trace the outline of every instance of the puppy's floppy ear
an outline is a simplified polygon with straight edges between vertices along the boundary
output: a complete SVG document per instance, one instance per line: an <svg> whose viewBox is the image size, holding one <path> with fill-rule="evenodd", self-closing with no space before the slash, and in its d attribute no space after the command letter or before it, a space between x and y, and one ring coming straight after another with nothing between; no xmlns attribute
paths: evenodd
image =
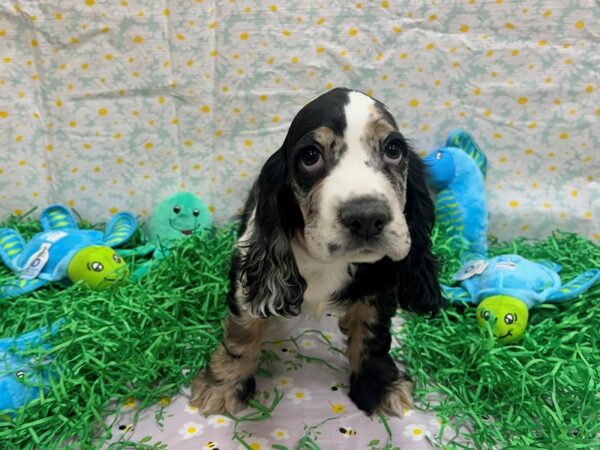
<svg viewBox="0 0 600 450"><path fill-rule="evenodd" d="M426 168L420 157L412 151L408 151L408 163L407 192L405 214L411 238L411 248L407 257L398 264L398 301L403 309L420 313L426 313L435 314L443 304L440 286L438 280L437 262L431 251L431 233L435 222L434 205L426 186L425 179Z"/></svg>
<svg viewBox="0 0 600 450"><path fill-rule="evenodd" d="M287 165L284 150L280 149L267 160L263 167L253 190L255 210L254 219L249 222L249 240L241 245L247 248L241 259L240 275L243 291L251 313L256 316L265 317L274 315L294 316L300 313L306 283L299 273L291 248L290 240L294 233L304 222L295 198L287 182Z"/></svg>

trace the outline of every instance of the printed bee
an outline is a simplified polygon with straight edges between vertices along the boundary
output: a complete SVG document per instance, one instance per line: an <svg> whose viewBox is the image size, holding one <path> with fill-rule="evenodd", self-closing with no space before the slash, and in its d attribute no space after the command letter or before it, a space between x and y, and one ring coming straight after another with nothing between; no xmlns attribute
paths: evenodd
<svg viewBox="0 0 600 450"><path fill-rule="evenodd" d="M332 391L336 391L340 390L344 388L344 384L339 382L332 385L331 388Z"/></svg>
<svg viewBox="0 0 600 450"><path fill-rule="evenodd" d="M345 427L340 427L339 430L340 433L345 437L355 436L358 433L350 427L344 428Z"/></svg>
<svg viewBox="0 0 600 450"><path fill-rule="evenodd" d="M204 450L219 450L217 442L209 441L201 448Z"/></svg>
<svg viewBox="0 0 600 450"><path fill-rule="evenodd" d="M294 354L296 353L294 349L284 347L284 348L281 349L281 351L289 354Z"/></svg>
<svg viewBox="0 0 600 450"><path fill-rule="evenodd" d="M132 431L133 429L133 425L129 424L122 424L117 428L124 433L128 433Z"/></svg>

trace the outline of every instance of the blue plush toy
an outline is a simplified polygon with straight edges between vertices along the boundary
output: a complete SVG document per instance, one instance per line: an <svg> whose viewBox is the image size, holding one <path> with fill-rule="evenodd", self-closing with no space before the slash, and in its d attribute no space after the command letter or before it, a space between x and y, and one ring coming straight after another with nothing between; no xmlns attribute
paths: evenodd
<svg viewBox="0 0 600 450"><path fill-rule="evenodd" d="M443 286L445 296L450 302L477 305L476 317L479 325L483 327L490 321L495 336L503 343L510 343L521 339L525 332L529 315L528 310L543 303L560 303L573 299L584 292L600 278L600 269L590 269L563 285L559 276L561 266L550 261L530 261L518 255L508 254L487 259L469 260L455 276L455 280L460 281L460 286L456 287Z"/></svg>
<svg viewBox="0 0 600 450"><path fill-rule="evenodd" d="M35 354L42 355L51 347L44 339L50 334L55 334L63 322L62 318L49 328L45 327L30 332L14 338L0 339L0 413L5 413L9 410L16 410L30 401L39 397L41 392L48 389L51 379L58 376L58 371L54 366L53 359L48 357L30 356Z"/></svg>
<svg viewBox="0 0 600 450"><path fill-rule="evenodd" d="M68 209L61 205L55 205L43 210L40 220L44 231L37 234L26 244L17 231L8 228L0 229L0 257L8 267L18 275L14 281L0 286L0 298L14 297L34 290L51 282L70 280L73 284L81 280L94 289L101 289L119 284L126 280L129 270L123 260L112 248L125 242L131 237L137 226L136 219L131 214L122 212L114 216L107 225L104 233L97 230L82 230L78 228L76 220Z"/></svg>
<svg viewBox="0 0 600 450"><path fill-rule="evenodd" d="M437 193L435 203L436 219L448 232L456 237L455 243L462 256L467 259L469 254L482 255L487 254L487 224L488 220L485 193L484 178L487 166L487 159L473 138L467 133L461 130L454 130L449 136L445 146L430 153L425 159L428 170L428 184Z"/></svg>
<svg viewBox="0 0 600 450"><path fill-rule="evenodd" d="M495 336L503 343L515 342L524 336L528 320L529 309L543 303L558 303L573 299L593 285L600 277L600 269L590 269L562 286L559 274L561 266L549 261L532 262L518 255L503 255L489 258L487 254L487 211L484 178L486 167L486 158L471 136L466 131L456 130L450 134L445 147L433 151L425 159L430 172L428 183L437 193L436 206L437 219L455 239L463 264L462 268L452 278L460 284L456 287L442 286L446 298L452 303L465 303L477 306L476 316L478 324L483 327L490 322Z"/></svg>

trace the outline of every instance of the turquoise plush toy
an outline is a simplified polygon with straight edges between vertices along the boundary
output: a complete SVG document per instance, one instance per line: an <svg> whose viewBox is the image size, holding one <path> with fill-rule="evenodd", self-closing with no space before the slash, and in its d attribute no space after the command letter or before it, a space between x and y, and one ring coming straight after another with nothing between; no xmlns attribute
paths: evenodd
<svg viewBox="0 0 600 450"><path fill-rule="evenodd" d="M51 380L59 376L59 372L54 363L53 359L49 357L35 357L36 352L41 355L51 347L46 341L46 337L56 333L64 320L60 319L51 326L32 331L17 337L0 339L0 415L17 409L34 399L39 397L41 392L48 390Z"/></svg>
<svg viewBox="0 0 600 450"><path fill-rule="evenodd" d="M529 309L544 303L559 303L573 299L593 285L600 277L600 269L590 269L563 285L558 274L561 269L559 265L549 261L534 262L517 255L508 254L489 258L487 252L487 210L484 180L487 159L472 137L466 131L454 130L447 139L446 146L430 153L425 159L429 169L428 183L437 194L435 205L437 219L453 237L464 265L452 278L460 285L455 287L442 286L445 296L450 303L464 303L477 306L476 316L478 324L484 328L488 322L501 343L511 343L523 338L529 317Z"/></svg>
<svg viewBox="0 0 600 450"><path fill-rule="evenodd" d="M81 281L94 289L101 289L120 284L125 281L129 274L129 270L123 259L111 248L126 242L133 234L137 226L136 220L131 214L122 212L114 216L106 226L105 231L79 229L76 221L69 209L61 205L55 205L45 209L41 215L42 232L38 233L26 244L17 231L8 228L0 229L0 257L5 264L18 275L13 281L0 286L0 298L15 297L32 291L49 283L58 281L75 283Z"/></svg>
<svg viewBox="0 0 600 450"><path fill-rule="evenodd" d="M154 261L158 261L164 259L174 247L178 245L183 239L192 234L207 228L211 225L210 213L207 208L199 198L190 192L178 192L164 200L155 207L149 222L148 244L133 250L123 250L118 253L125 256L152 254L153 260L141 265L133 274L132 279L139 279L147 273Z"/></svg>
<svg viewBox="0 0 600 450"><path fill-rule="evenodd" d="M453 130L446 141L446 145L432 152L424 159L428 169L428 184L437 193L435 203L436 219L448 232L456 237L454 242L463 257L467 259L471 254L480 255L487 255L487 227L488 217L486 204L484 179L487 167L487 159L473 138L463 130Z"/></svg>

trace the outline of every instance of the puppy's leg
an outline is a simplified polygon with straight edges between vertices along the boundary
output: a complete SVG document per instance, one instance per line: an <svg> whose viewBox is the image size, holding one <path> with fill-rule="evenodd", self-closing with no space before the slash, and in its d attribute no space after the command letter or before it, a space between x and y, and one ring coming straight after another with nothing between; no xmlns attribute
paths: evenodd
<svg viewBox="0 0 600 450"><path fill-rule="evenodd" d="M261 341L267 320L254 318L241 311L238 315L230 313L225 322L223 342L213 355L209 364L201 372L192 383L192 393L190 405L195 406L203 413L219 413L226 412L233 415L245 407L255 388L255 382L254 375L261 349Z"/></svg>
<svg viewBox="0 0 600 450"><path fill-rule="evenodd" d="M366 298L350 305L346 313L340 320L339 324L340 328L348 337L347 355L349 359L351 371L349 396L358 407L370 415L375 412L381 412L393 416L402 416L405 409L412 407L412 383L405 374L399 370L389 354L391 343L391 336L390 331L391 317L396 307L383 309L380 304L386 299Z"/></svg>

